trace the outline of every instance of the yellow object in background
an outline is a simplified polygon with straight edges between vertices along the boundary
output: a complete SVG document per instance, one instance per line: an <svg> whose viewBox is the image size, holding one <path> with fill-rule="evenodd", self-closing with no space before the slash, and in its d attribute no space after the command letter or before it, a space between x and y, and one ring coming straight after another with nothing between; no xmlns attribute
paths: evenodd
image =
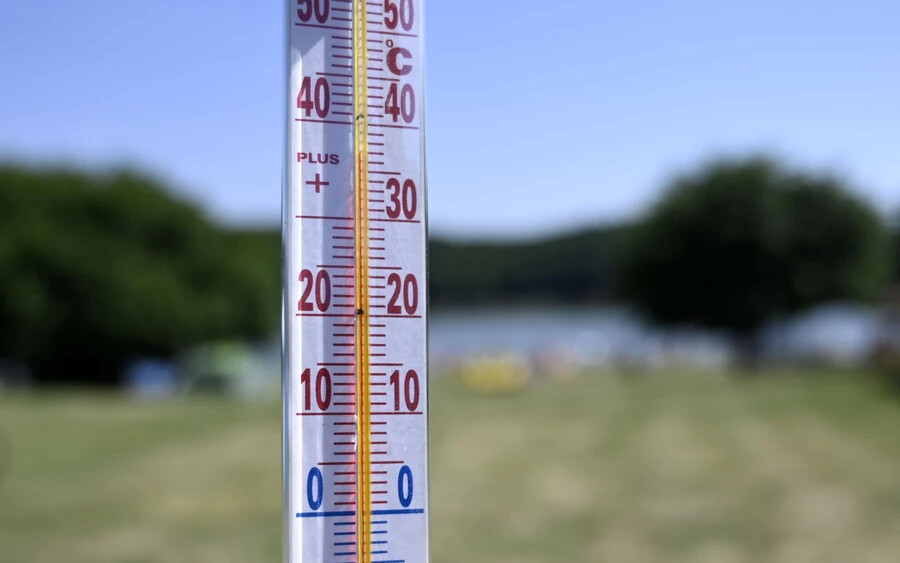
<svg viewBox="0 0 900 563"><path fill-rule="evenodd" d="M458 381L464 388L477 393L487 395L496 395L512 393L526 389L532 378L532 371L526 359L512 355L502 355L498 356L476 358L462 363L451 371L452 378Z"/></svg>

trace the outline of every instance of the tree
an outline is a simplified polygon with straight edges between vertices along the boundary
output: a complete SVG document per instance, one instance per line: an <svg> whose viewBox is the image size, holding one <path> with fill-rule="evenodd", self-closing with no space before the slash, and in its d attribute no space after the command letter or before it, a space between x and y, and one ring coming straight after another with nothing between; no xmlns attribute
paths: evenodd
<svg viewBox="0 0 900 563"><path fill-rule="evenodd" d="M890 281L894 285L900 284L900 213L895 212L892 218L890 226L891 248L891 268Z"/></svg>
<svg viewBox="0 0 900 563"><path fill-rule="evenodd" d="M226 234L192 206L174 198L153 178L127 171L93 175L68 169L42 170L0 165L0 357L28 364L40 383L114 383L126 362L139 355L170 356L195 343L218 338L260 338L273 333L277 326L280 281L278 257L256 251L252 238Z"/></svg>
<svg viewBox="0 0 900 563"><path fill-rule="evenodd" d="M856 196L836 177L791 170L771 158L756 157L743 160L718 160L690 174L674 178L663 197L636 230L623 269L622 289L627 299L648 318L663 325L687 324L725 331L736 338L746 359L756 359L758 330L767 322L829 300L870 300L880 297L887 268L887 234L882 220L874 210Z"/></svg>
<svg viewBox="0 0 900 563"><path fill-rule="evenodd" d="M616 297L616 266L619 253L628 234L628 226L619 225L586 229L533 241L471 242L432 238L429 243L430 288L429 293L432 305L440 306L481 303L515 303L528 302L583 303L611 301Z"/></svg>

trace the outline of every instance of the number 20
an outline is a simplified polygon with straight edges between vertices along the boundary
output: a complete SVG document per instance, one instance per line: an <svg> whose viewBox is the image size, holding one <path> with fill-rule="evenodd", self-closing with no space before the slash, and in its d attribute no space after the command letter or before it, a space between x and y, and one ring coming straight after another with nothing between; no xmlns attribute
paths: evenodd
<svg viewBox="0 0 900 563"><path fill-rule="evenodd" d="M387 307L387 311L389 315L401 315L404 309L408 315L412 315L416 313L418 306L418 287L416 277L412 274L408 274L405 278L401 278L398 273L392 273L388 278L388 285L393 287L393 293ZM402 308L399 303L402 295Z"/></svg>
<svg viewBox="0 0 900 563"><path fill-rule="evenodd" d="M315 276L311 270L303 269L300 274L299 279L303 287L302 293L298 308L301 311L314 311L314 305L310 300L314 292L315 307L321 312L327 311L331 303L331 282L330 277L326 271L320 270Z"/></svg>

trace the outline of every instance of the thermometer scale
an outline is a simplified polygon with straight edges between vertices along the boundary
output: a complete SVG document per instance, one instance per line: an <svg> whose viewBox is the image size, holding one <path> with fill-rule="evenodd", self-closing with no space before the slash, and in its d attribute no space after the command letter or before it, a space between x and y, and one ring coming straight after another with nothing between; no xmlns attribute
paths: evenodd
<svg viewBox="0 0 900 563"><path fill-rule="evenodd" d="M283 230L285 286L284 362L285 559L289 563L424 563L428 562L426 290L426 241L421 0L287 0L287 123Z"/></svg>

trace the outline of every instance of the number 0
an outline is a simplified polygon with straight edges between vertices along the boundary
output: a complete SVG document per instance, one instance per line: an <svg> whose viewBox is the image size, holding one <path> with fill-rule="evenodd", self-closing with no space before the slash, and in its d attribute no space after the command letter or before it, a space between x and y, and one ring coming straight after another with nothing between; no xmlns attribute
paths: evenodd
<svg viewBox="0 0 900 563"><path fill-rule="evenodd" d="M398 477L398 495L400 504L405 508L409 507L413 501L414 488L412 471L409 467L404 465L400 470Z"/></svg>
<svg viewBox="0 0 900 563"><path fill-rule="evenodd" d="M322 471L316 467L313 467L308 474L307 485L307 500L310 507L314 511L320 509L323 503L324 489L324 481Z"/></svg>

